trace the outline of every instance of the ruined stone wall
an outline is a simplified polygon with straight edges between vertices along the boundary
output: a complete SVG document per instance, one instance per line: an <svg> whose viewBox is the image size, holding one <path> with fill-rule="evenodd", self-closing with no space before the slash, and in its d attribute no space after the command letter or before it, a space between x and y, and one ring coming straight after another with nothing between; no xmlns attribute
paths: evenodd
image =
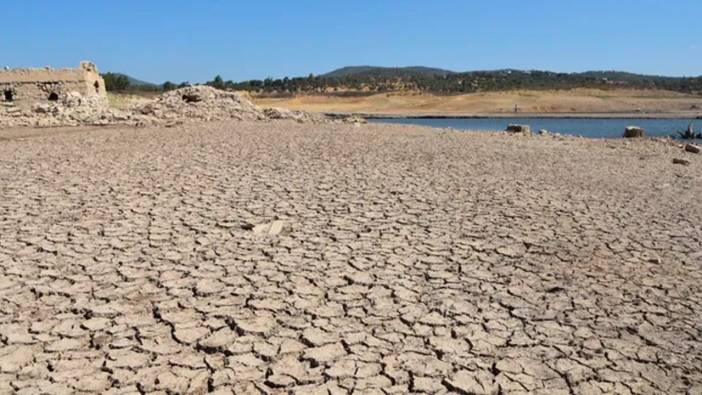
<svg viewBox="0 0 702 395"><path fill-rule="evenodd" d="M70 92L76 92L87 97L101 96L106 97L105 82L99 74L95 65L89 62L82 62L79 68L73 69L16 69L0 71L0 103L7 105L26 107L39 103L45 103L62 99Z"/></svg>

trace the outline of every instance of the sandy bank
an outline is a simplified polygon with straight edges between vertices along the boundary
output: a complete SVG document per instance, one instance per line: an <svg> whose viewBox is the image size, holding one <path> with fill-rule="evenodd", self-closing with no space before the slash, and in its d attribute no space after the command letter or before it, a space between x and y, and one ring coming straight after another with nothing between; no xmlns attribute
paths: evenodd
<svg viewBox="0 0 702 395"><path fill-rule="evenodd" d="M259 105L279 107L316 112L347 113L381 115L410 116L514 116L514 105L518 106L520 110L518 116L531 115L595 117L675 117L682 118L702 116L702 97L673 92L659 91L618 90L606 91L590 89L576 89L567 91L532 91L490 92L461 95L441 96L422 94L394 93L355 97L311 96L302 96L287 98L259 98L255 99Z"/></svg>

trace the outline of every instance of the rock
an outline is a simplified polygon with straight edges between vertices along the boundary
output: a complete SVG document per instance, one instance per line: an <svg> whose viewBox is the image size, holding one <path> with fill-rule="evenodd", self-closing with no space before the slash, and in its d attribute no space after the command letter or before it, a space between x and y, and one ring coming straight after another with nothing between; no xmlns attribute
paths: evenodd
<svg viewBox="0 0 702 395"><path fill-rule="evenodd" d="M531 134L530 126L529 125L509 124L506 129L505 131L510 133L514 133Z"/></svg>
<svg viewBox="0 0 702 395"><path fill-rule="evenodd" d="M197 103L202 101L203 99L199 92L193 92L191 93L184 93L182 96L183 101L187 103Z"/></svg>
<svg viewBox="0 0 702 395"><path fill-rule="evenodd" d="M280 234L286 229L287 225L282 221L273 221L270 227L269 231L269 235L276 235Z"/></svg>
<svg viewBox="0 0 702 395"><path fill-rule="evenodd" d="M673 164L677 164L684 165L686 166L690 164L690 161L685 159L675 158L673 160Z"/></svg>
<svg viewBox="0 0 702 395"><path fill-rule="evenodd" d="M685 147L685 151L693 153L700 153L701 149L700 147L692 144L686 144Z"/></svg>
<svg viewBox="0 0 702 395"><path fill-rule="evenodd" d="M549 133L549 131L545 129L540 129L538 132L539 135L548 135Z"/></svg>
<svg viewBox="0 0 702 395"><path fill-rule="evenodd" d="M265 223L256 225L252 228L253 233L259 235L263 235L274 236L282 234L287 234L289 231L289 226L284 221L276 220L269 223Z"/></svg>
<svg viewBox="0 0 702 395"><path fill-rule="evenodd" d="M645 136L645 132L642 128L634 126L629 126L624 129L626 130L625 131L623 137L626 138L630 138L643 137Z"/></svg>

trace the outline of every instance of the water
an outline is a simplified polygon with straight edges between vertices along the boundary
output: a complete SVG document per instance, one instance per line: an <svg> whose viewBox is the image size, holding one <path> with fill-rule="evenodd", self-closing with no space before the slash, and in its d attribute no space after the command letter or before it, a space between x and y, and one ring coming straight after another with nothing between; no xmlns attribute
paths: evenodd
<svg viewBox="0 0 702 395"><path fill-rule="evenodd" d="M692 123L697 133L702 129L702 119L655 119L633 118L546 118L530 117L528 118L388 118L371 119L370 122L403 124L412 124L443 128L452 128L462 130L493 131L504 131L508 124L521 124L530 125L533 132L543 129L561 134L578 135L591 138L621 138L626 126L638 126L644 128L647 136L666 136L677 135L677 131L687 130L688 125Z"/></svg>

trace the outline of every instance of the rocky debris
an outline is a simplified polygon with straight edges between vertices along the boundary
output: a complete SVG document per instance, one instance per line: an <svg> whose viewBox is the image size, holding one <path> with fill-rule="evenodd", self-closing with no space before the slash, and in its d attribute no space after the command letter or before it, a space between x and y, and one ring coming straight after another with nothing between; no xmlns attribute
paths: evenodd
<svg viewBox="0 0 702 395"><path fill-rule="evenodd" d="M672 160L673 164L685 165L686 166L690 165L690 161L686 159L676 158L675 158Z"/></svg>
<svg viewBox="0 0 702 395"><path fill-rule="evenodd" d="M86 125L105 125L113 123L123 123L133 118L130 113L108 107L107 100L99 96L83 96L76 92L69 92L60 97L56 102L37 104L29 108L16 108L10 107L0 108L0 127L28 126L39 127L73 126Z"/></svg>
<svg viewBox="0 0 702 395"><path fill-rule="evenodd" d="M322 115L307 113L302 111L294 111L285 109L277 108L265 108L263 111L265 117L271 120L284 119L293 120L301 123L308 122L324 122L329 120L332 118L327 118L326 116Z"/></svg>
<svg viewBox="0 0 702 395"><path fill-rule="evenodd" d="M135 106L131 109L133 113L148 117L143 121L152 121L152 123L159 124L163 121L194 121L243 120L260 121L283 120L291 120L303 123L364 122L356 117L329 117L325 115L275 108L262 108L255 105L246 94L221 90L206 86L190 86L167 92L150 102Z"/></svg>
<svg viewBox="0 0 702 395"><path fill-rule="evenodd" d="M531 134L531 130L529 125L509 124L505 130L506 132L513 133L519 133L529 135Z"/></svg>
<svg viewBox="0 0 702 395"><path fill-rule="evenodd" d="M166 92L150 102L134 106L131 110L136 114L146 116L145 120L151 120L157 123L164 120L168 121L183 120L213 121L234 119L235 120L265 120L264 111L247 99L241 93L225 91L206 86L190 86Z"/></svg>
<svg viewBox="0 0 702 395"><path fill-rule="evenodd" d="M685 147L685 151L696 154L700 153L702 149L699 146L691 144L686 144Z"/></svg>
<svg viewBox="0 0 702 395"><path fill-rule="evenodd" d="M262 108L257 106L241 93L225 91L206 86L190 86L166 92L153 100L137 104L126 110L119 110L110 107L104 98L96 96L85 97L75 92L68 93L55 102L44 104L38 104L29 109L20 109L7 106L4 110L0 107L0 127L27 126L41 127L95 125L151 125L171 127L189 122L222 121L226 120L255 121L290 120L305 123L365 122L357 117L329 117L317 114L273 108Z"/></svg>
<svg viewBox="0 0 702 395"><path fill-rule="evenodd" d="M625 131L623 135L624 138L633 138L644 137L645 133L644 129L636 126L629 126L625 128Z"/></svg>

